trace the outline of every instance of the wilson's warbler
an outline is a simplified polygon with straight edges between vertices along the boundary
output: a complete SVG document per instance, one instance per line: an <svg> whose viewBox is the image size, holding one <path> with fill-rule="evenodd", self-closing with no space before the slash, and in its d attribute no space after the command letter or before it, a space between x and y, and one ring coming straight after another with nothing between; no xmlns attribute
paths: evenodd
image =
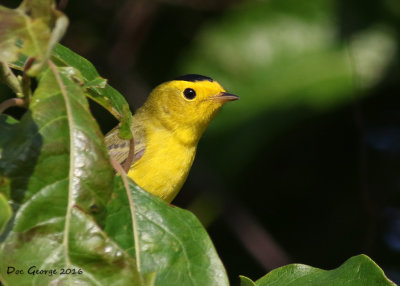
<svg viewBox="0 0 400 286"><path fill-rule="evenodd" d="M198 142L205 129L224 103L239 99L238 96L228 93L224 89L219 83L208 77L193 74L189 74L161 84L153 90L144 104L134 115L131 129L134 139L134 153L133 162L128 172L128 176L144 189L160 197L170 203L177 194L185 181L194 159ZM129 141L120 139L118 126L107 134L105 139L110 155L121 164L127 159L129 151Z"/></svg>

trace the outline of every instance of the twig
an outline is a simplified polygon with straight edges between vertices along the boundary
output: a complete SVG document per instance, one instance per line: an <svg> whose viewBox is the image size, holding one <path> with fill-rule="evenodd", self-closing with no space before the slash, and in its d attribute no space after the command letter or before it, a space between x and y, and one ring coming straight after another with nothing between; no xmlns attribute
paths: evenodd
<svg viewBox="0 0 400 286"><path fill-rule="evenodd" d="M57 9L62 11L65 10L66 7L68 3L68 0L60 0L57 6Z"/></svg>
<svg viewBox="0 0 400 286"><path fill-rule="evenodd" d="M229 198L229 203L223 214L223 218L227 225L235 234L237 238L241 241L243 245L262 267L267 271L289 264L291 259L285 251L266 229L261 224L239 201L233 198Z"/></svg>
<svg viewBox="0 0 400 286"><path fill-rule="evenodd" d="M24 69L22 79L22 90L23 96L26 102L29 102L32 95L32 92L30 88L31 86L31 80L28 74L29 69L31 68L35 60L35 58L31 57L29 57L24 66Z"/></svg>
<svg viewBox="0 0 400 286"><path fill-rule="evenodd" d="M361 80L357 72L357 64L351 46L350 39L347 39L346 50L350 66L350 70L353 77L354 83L353 99L354 119L357 131L358 131L358 156L357 160L358 166L358 185L360 200L366 214L367 214L366 219L368 223L368 228L365 236L364 247L366 252L372 252L374 243L376 239L376 234L378 227L379 206L373 196L372 191L368 183L368 174L369 170L368 161L368 151L366 139L367 129L364 116L362 111L361 100Z"/></svg>
<svg viewBox="0 0 400 286"><path fill-rule="evenodd" d="M0 104L0 113L1 115L4 111L10 107L14 106L18 106L22 107L26 106L26 102L24 99L20 98L12 98L5 101Z"/></svg>
<svg viewBox="0 0 400 286"><path fill-rule="evenodd" d="M209 193L214 204L215 203L214 209L219 207L222 211L222 215L218 210L214 218L208 219L209 223L213 219L215 220L217 216L221 215L224 222L234 234L235 238L237 238L248 251L254 260L267 271L287 264L291 262L291 257L279 243L274 239L272 234L263 226L254 214L243 204L242 200L236 198L226 186L222 180L207 168L202 168L201 179L196 182L199 189L209 189L211 184L216 188ZM208 209L207 214L212 213Z"/></svg>
<svg viewBox="0 0 400 286"><path fill-rule="evenodd" d="M128 156L124 163L122 165L123 169L127 174L133 162L134 158L135 150L134 144L134 140L132 137L129 142L129 151Z"/></svg>
<svg viewBox="0 0 400 286"><path fill-rule="evenodd" d="M121 164L118 163L114 158L110 157L110 161L113 167L116 172L117 173L121 174L126 173L124 169L122 168Z"/></svg>
<svg viewBox="0 0 400 286"><path fill-rule="evenodd" d="M118 19L121 22L117 23L120 27L120 31L115 44L110 53L109 62L112 68L123 73L135 60L140 47L147 35L151 27L153 18L159 5L156 1L138 0L136 1L126 1L126 5L121 6Z"/></svg>
<svg viewBox="0 0 400 286"><path fill-rule="evenodd" d="M11 70L7 64L3 62L0 62L0 80L5 82L13 91L18 97L22 97L23 92L22 91L21 85L19 81L15 75Z"/></svg>

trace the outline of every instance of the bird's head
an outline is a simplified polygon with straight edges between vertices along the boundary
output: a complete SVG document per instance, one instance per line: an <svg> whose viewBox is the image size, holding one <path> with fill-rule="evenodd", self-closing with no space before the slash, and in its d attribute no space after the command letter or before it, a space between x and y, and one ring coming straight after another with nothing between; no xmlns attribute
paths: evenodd
<svg viewBox="0 0 400 286"><path fill-rule="evenodd" d="M145 109L149 111L159 120L173 130L183 130L190 129L198 133L199 138L207 126L224 103L239 99L238 96L228 93L225 90L219 83L208 77L193 74L189 74L161 84L153 90L145 104Z"/></svg>

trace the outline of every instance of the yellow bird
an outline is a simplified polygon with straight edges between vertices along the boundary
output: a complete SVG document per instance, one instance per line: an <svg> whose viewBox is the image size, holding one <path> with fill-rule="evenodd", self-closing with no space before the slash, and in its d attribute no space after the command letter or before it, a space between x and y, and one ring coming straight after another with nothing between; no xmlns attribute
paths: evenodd
<svg viewBox="0 0 400 286"><path fill-rule="evenodd" d="M189 74L161 84L153 90L144 104L134 115L131 129L134 139L134 157L133 162L128 172L128 176L134 180L137 184L147 191L156 195L168 202L172 201L180 190L186 179L194 159L198 142L206 128L225 102L239 99L238 96L228 93L224 89L219 83L208 77L194 74ZM110 155L121 164L127 159L129 151L129 141L118 138L119 129L115 127L106 135L105 139Z"/></svg>

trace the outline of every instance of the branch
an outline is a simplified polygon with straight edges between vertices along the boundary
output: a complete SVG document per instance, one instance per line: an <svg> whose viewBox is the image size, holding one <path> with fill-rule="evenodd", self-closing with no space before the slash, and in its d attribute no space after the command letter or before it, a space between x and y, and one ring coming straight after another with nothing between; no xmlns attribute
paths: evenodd
<svg viewBox="0 0 400 286"><path fill-rule="evenodd" d="M26 102L24 99L20 98L12 98L5 101L0 104L0 114L1 114L7 109L10 107L15 106L25 107L26 106Z"/></svg>
<svg viewBox="0 0 400 286"><path fill-rule="evenodd" d="M66 9L68 2L68 0L60 0L57 6L57 9L63 11Z"/></svg>
<svg viewBox="0 0 400 286"><path fill-rule="evenodd" d="M22 79L22 90L23 96L26 102L30 102L31 96L32 98L31 83L31 79L28 75L28 72L29 70L32 66L35 61L35 58L31 57L29 58L28 58L24 66L23 74Z"/></svg>
<svg viewBox="0 0 400 286"><path fill-rule="evenodd" d="M128 156L124 163L121 165L127 174L132 164L133 163L135 150L134 145L134 140L132 137L129 142L129 151Z"/></svg>
<svg viewBox="0 0 400 286"><path fill-rule="evenodd" d="M291 259L285 251L262 224L258 221L256 217L252 215L250 211L245 208L241 203L233 198L230 198L228 207L225 210L223 214L223 219L239 240L256 261L267 271L289 264Z"/></svg>
<svg viewBox="0 0 400 286"><path fill-rule="evenodd" d="M117 173L121 175L124 182L124 185L128 186L127 175L127 174L122 165L113 158L111 156L110 159L111 164L116 172ZM131 177L130 179L136 184L136 183Z"/></svg>

